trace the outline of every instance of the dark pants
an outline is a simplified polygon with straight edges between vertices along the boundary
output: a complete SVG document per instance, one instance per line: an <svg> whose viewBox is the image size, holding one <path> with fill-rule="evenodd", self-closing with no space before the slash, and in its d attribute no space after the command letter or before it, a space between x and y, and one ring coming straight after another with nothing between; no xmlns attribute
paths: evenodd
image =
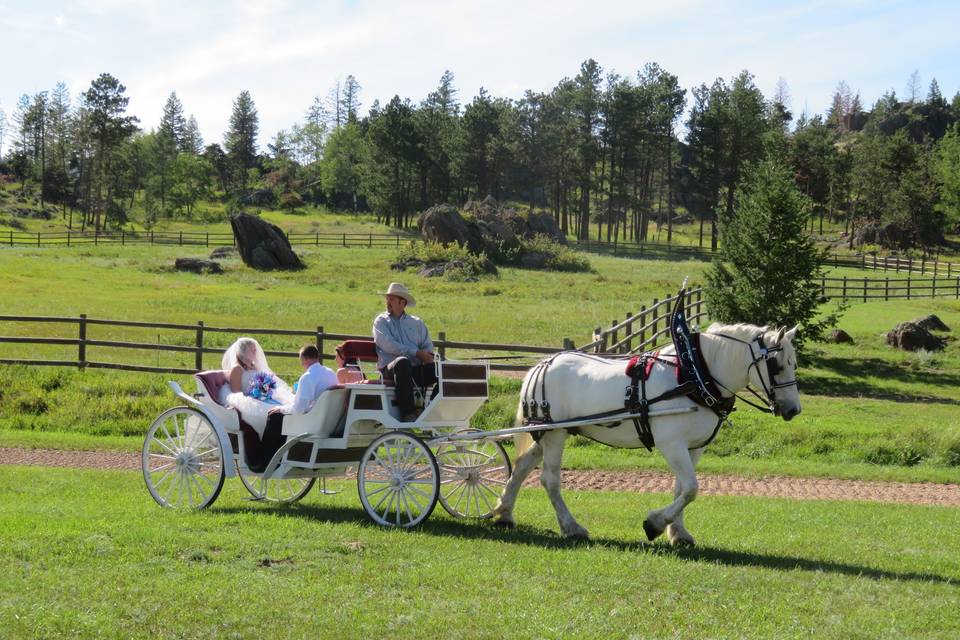
<svg viewBox="0 0 960 640"><path fill-rule="evenodd" d="M260 472L264 470L272 457L286 442L286 436L282 435L282 425L284 414L280 413L275 413L268 416L266 427L261 438L259 455L255 467L251 467L252 471Z"/></svg>
<svg viewBox="0 0 960 640"><path fill-rule="evenodd" d="M424 389L437 382L436 370L434 364L421 365L417 359L415 365L409 358L401 356L388 364L384 372L387 378L392 377L395 386L396 400L401 416L409 415L415 411L414 384Z"/></svg>

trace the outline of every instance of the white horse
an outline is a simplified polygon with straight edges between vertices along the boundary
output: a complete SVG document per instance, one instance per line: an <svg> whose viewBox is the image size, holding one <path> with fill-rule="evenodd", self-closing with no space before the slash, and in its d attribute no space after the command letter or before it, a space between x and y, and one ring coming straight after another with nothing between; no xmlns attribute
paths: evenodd
<svg viewBox="0 0 960 640"><path fill-rule="evenodd" d="M713 324L700 338L700 350L712 376L724 396L729 397L751 385L765 389L772 412L788 421L801 412L795 377L796 357L792 342L797 328L776 330L744 324L730 325ZM521 398L547 397L553 422L569 421L623 407L625 390L630 381L625 372L625 361L572 352L557 355L550 364L544 377L539 379L528 372L521 389ZM675 474L674 500L667 507L649 512L643 526L650 541L666 530L671 545L694 545L694 538L683 526L683 510L696 497L698 489L695 467L705 447L719 426L717 413L700 406L697 411L649 418L655 443ZM537 442L527 433L517 437L517 457L512 476L494 510L495 525L514 527L513 510L521 484L539 462L543 462L541 481L554 507L562 535L586 539L589 533L571 515L560 494L560 470L563 447L569 433L563 428L544 431ZM627 420L612 426L604 425L577 427L577 433L613 447L638 448L642 445L633 421ZM675 367L657 360L646 382L647 398L653 398L676 386ZM698 406L687 397L683 395L649 405L652 411ZM674 347L661 349L661 356L673 355ZM517 422L521 422L522 412L518 409Z"/></svg>

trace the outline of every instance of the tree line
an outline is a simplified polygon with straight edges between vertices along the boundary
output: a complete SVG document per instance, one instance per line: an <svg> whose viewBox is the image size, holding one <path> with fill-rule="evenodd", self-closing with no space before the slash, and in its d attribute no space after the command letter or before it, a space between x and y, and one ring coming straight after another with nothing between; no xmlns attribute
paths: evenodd
<svg viewBox="0 0 960 640"><path fill-rule="evenodd" d="M791 172L796 187L813 202L809 231L823 233L824 223L842 223L851 243L858 230L867 241L910 247L934 247L960 218L960 92L947 102L934 79L924 95L915 72L901 100L892 89L867 109L845 82L839 83L827 114L792 114L788 87L781 78L774 95L765 98L748 71L685 91L674 75L652 62L629 77L606 71L592 58L548 92L527 91L517 100L492 96L483 88L469 103L460 103L453 73L446 71L433 91L417 102L398 95L361 113L361 85L351 75L306 107L303 120L278 133L260 150L258 113L251 93L243 90L234 101L223 143L204 144L196 121L173 92L167 99L160 122L147 130L126 109L125 87L114 77L103 73L72 104L66 85L21 98L9 124L0 116L0 142L5 127L13 140L0 165L45 201L60 205L70 222L99 227L124 224L135 207L141 207L148 223L167 216L198 217L197 203L219 197L232 209L250 205L296 208L309 201L338 210L372 210L384 224L406 228L420 211L439 203L460 204L489 195L551 212L563 231L576 237L625 242L650 240L655 233L672 242L675 222L695 222L701 244L716 247L719 225L732 217L743 178L751 166L773 158Z"/></svg>

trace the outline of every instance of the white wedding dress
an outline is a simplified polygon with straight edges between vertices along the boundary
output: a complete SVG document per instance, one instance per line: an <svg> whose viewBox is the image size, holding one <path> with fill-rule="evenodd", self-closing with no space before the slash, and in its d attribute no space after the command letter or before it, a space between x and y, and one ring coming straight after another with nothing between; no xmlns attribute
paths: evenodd
<svg viewBox="0 0 960 640"><path fill-rule="evenodd" d="M254 375L262 371L273 373L267 365L262 350L257 344L256 349L257 353L254 359L255 370L244 370L242 375L240 392L232 392L229 381L221 387L218 399L221 405L237 409L244 421L257 431L258 435L262 437L267 421L268 414L271 409L283 405L291 404L294 400L294 395L289 386L275 374L273 374L277 379L277 386L273 394L273 402L264 402L248 395L251 381ZM231 369L237 364L236 350L232 345L225 355L223 361L225 372L228 376Z"/></svg>

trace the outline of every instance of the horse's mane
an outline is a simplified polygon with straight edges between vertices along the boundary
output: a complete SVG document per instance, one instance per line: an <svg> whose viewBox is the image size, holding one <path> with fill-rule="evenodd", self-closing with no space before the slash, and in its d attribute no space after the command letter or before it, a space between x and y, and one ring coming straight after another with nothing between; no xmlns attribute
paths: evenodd
<svg viewBox="0 0 960 640"><path fill-rule="evenodd" d="M760 335L764 334L770 330L770 326L758 326L746 323L726 324L715 322L710 325L705 333L712 334L724 334L746 341L751 341Z"/></svg>

